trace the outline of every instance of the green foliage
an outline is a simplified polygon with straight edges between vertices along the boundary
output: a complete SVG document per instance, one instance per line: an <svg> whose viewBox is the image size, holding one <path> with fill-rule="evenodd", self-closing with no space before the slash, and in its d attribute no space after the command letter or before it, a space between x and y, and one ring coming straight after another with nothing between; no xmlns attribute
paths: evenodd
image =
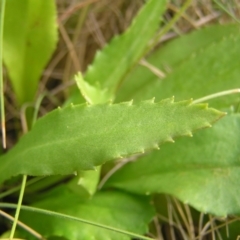
<svg viewBox="0 0 240 240"><path fill-rule="evenodd" d="M170 95L174 95L176 100L187 99L193 96L199 98L213 93L235 88L239 88L239 68L240 60L239 56L240 52L240 34L238 25L231 25L228 27L213 26L208 29L204 29L197 32L175 40L164 46L151 56L150 61L153 65L158 67L165 72L169 71L166 77L162 80L142 67L135 70L128 78L125 85L119 92L119 100L125 101L131 99L138 101L152 97L156 97L157 101ZM239 95L235 95L222 98L210 100L211 106L224 108L233 103L238 103L240 99ZM181 51L175 51L175 54L171 53L175 49L177 45L185 51L184 56ZM188 50L191 41L195 41L195 45L191 46L191 51ZM209 37L210 32L218 33L213 37ZM166 54L169 50L171 54L166 58ZM199 39L205 39L198 44ZM161 54L163 51L163 58Z"/></svg>
<svg viewBox="0 0 240 240"><path fill-rule="evenodd" d="M88 102L92 104L103 103L114 100L116 91L120 83L121 83L128 72L142 57L146 53L147 45L155 34L159 26L160 17L165 10L167 0L155 1L157 0L149 0L141 10L125 33L120 36L115 37L110 43L111 44L105 46L103 50L97 53L92 66L90 65L85 75L85 82L81 77L78 84L82 94ZM78 95L74 95L72 102L78 102Z"/></svg>
<svg viewBox="0 0 240 240"><path fill-rule="evenodd" d="M34 204L35 207L56 211L85 219L91 221L113 227L128 231L132 231L136 233L143 234L148 230L148 223L153 217L155 212L150 203L150 197L137 196L116 191L105 192L105 191L97 193L92 199L88 200L81 199L79 195L75 192L73 192L66 186L60 186L49 193L48 197ZM108 230L99 228L95 226L87 225L77 222L73 222L65 219L55 218L44 215L39 215L37 219L34 216L34 212L27 212L23 211L21 219L23 221L47 237L53 235L66 237L68 239L81 239L86 240L96 238L100 240L111 239L121 240L132 239L128 236ZM77 232L76 229L82 229Z"/></svg>
<svg viewBox="0 0 240 240"><path fill-rule="evenodd" d="M0 177L0 183L10 177L18 174L37 175L70 174L76 171L94 169L94 167L102 164L107 161L120 158L137 153L141 153L149 149L158 148L159 144L168 141L173 141L173 138L183 135L192 136L192 131L202 128L212 126L210 125L224 114L214 109L208 109L205 104L194 105L189 101L174 103L172 98L154 104L152 100L143 102L140 104L135 105L129 102L111 105L79 105L53 111L38 121L30 132L23 137L17 145L0 159L0 167L3 171Z"/></svg>
<svg viewBox="0 0 240 240"><path fill-rule="evenodd" d="M84 198L85 197L89 197L93 196L96 191L99 182L101 170L101 167L97 167L96 166L95 171L79 171L78 173L79 177L74 178L70 185L73 191L81 192ZM80 191L79 189L80 187Z"/></svg>
<svg viewBox="0 0 240 240"><path fill-rule="evenodd" d="M220 110L209 108L207 104L195 104L191 99L201 98L210 94L239 87L240 41L239 26L233 24L224 26L218 25L196 31L163 44L148 55L149 45L159 29L161 18L168 1L148 0L140 11L127 31L114 39L99 52L83 77L79 72L75 78L82 95L88 103L74 104L53 110L37 121L29 133L24 135L12 149L0 156L0 183L20 174L35 176L52 176L31 187L28 196L33 207L43 208L73 216L72 220L79 218L118 229L119 233L81 222L75 222L51 216L39 215L35 213L24 212L21 217L23 221L50 239L130 239L130 236L119 234L120 230L142 234L148 233L148 225L156 213L154 206L150 204L151 197L145 194L164 193L170 194L201 211L222 216L240 213L238 181L239 177L239 147L240 116L235 107L240 100L237 95L211 100L211 104ZM56 14L54 1L25 1L7 0L4 39L4 59L19 105L33 100L41 73L49 58L56 44ZM142 58L159 69L165 77L159 79L150 68L136 65ZM125 165L116 172L107 168L123 158L127 161L133 156L137 161ZM191 136L194 131L206 128L225 115L221 110L227 110L232 113L207 130L200 131L192 138L183 138ZM70 96L68 102L81 103L79 91L76 95ZM173 142L178 137L175 144L165 144L160 151L152 151L165 142ZM54 178L53 175L70 175L69 179ZM110 176L103 190L97 188ZM2 207L11 206L6 203L0 203ZM173 94L178 101L174 102ZM100 167L107 162L103 169ZM117 103L112 103L115 98Z"/></svg>
<svg viewBox="0 0 240 240"><path fill-rule="evenodd" d="M50 57L56 45L57 39L57 33L55 1L51 0L45 1L37 0L33 1L29 0L22 1L14 0L8 0L6 3L5 19L3 45L4 43L3 59L8 71L9 76L16 94L17 101L21 104L26 102L33 101L37 88L39 79L42 73L42 71Z"/></svg>
<svg viewBox="0 0 240 240"><path fill-rule="evenodd" d="M184 202L192 205L203 212L210 212L216 215L225 217L228 214L240 214L240 205L238 199L240 192L238 183L240 174L239 168L240 164L239 162L240 150L237 144L233 144L229 139L236 143L240 141L239 137L240 127L240 114L232 114L215 124L213 128L195 134L193 139L182 138L177 141L174 147L174 152L171 145L164 145L161 149L161 151L146 155L137 161L130 163L116 173L105 186L114 186L141 194L158 192L171 194L178 197Z"/></svg>

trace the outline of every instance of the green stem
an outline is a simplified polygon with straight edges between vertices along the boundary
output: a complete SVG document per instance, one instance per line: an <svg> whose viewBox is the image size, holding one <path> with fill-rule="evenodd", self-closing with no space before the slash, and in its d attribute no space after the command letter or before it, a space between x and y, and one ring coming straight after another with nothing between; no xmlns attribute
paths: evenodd
<svg viewBox="0 0 240 240"><path fill-rule="evenodd" d="M1 10L0 15L1 13L0 20L0 99L1 105L0 103L1 111L1 122L2 136L3 148L6 148L6 136L5 119L5 114L4 103L4 99L3 80L3 67L2 69L3 63L3 36L4 22L5 4L5 2L7 1L3 0L1 2Z"/></svg>
<svg viewBox="0 0 240 240"><path fill-rule="evenodd" d="M38 114L40 107L40 106L42 102L42 101L47 94L45 93L47 92L43 92L38 98L35 104L34 109L32 124L31 128L32 128L34 124L35 124L37 120Z"/></svg>
<svg viewBox="0 0 240 240"><path fill-rule="evenodd" d="M32 235L38 239L42 240L46 240L40 235L42 234L40 234L33 229L29 227L23 223L19 221L18 222L18 226L22 227L24 229ZM14 218L12 216L5 212L1 210L0 211L0 215L11 221L14 221Z"/></svg>
<svg viewBox="0 0 240 240"><path fill-rule="evenodd" d="M123 234L130 236L134 238L145 240L154 240L151 238L147 237L127 231L119 229L105 225L90 221L76 217L56 212L38 208L26 206L21 206L21 209L34 212L40 213L48 215L54 216L71 220L80 222L91 225L109 230ZM0 207L5 208L15 208L17 207L16 204L6 203L0 203Z"/></svg>
<svg viewBox="0 0 240 240"><path fill-rule="evenodd" d="M15 215L13 225L11 230L10 237L9 239L11 240L13 239L17 224L21 208L21 206L23 198L25 188L27 179L27 175L23 175L22 183L19 197L17 206Z"/></svg>
<svg viewBox="0 0 240 240"><path fill-rule="evenodd" d="M211 99L218 98L216 97L221 97L226 95L237 94L235 93L240 93L240 88L236 89L233 89L219 92L209 95L203 97L195 100L193 102L194 104L199 103L203 103L201 102L207 101Z"/></svg>
<svg viewBox="0 0 240 240"><path fill-rule="evenodd" d="M21 208L23 198L27 180L27 175L23 175L23 177L21 187L20 193L19 197L16 211L14 220L13 225L11 230L10 239L11 240L13 239L17 224ZM45 93L43 93L38 100L35 107L35 110L32 123L32 127L34 125L37 119L37 114L40 107L41 102L45 95Z"/></svg>

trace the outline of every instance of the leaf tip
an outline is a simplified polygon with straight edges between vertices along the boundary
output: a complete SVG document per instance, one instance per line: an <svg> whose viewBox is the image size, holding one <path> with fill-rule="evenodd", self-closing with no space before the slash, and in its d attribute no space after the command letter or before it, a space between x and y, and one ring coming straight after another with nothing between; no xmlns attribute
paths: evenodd
<svg viewBox="0 0 240 240"><path fill-rule="evenodd" d="M192 137L193 137L193 135L191 131L189 131L184 134L183 135L183 136Z"/></svg>
<svg viewBox="0 0 240 240"><path fill-rule="evenodd" d="M127 101L128 105L128 106L132 106L133 104L133 99L131 100L128 102Z"/></svg>
<svg viewBox="0 0 240 240"><path fill-rule="evenodd" d="M145 153L145 149L141 149L139 152L143 154Z"/></svg>
<svg viewBox="0 0 240 240"><path fill-rule="evenodd" d="M160 148L158 144L156 142L153 146L153 149L160 150Z"/></svg>
<svg viewBox="0 0 240 240"><path fill-rule="evenodd" d="M174 139L170 136L166 139L166 142L175 143Z"/></svg>
<svg viewBox="0 0 240 240"><path fill-rule="evenodd" d="M205 125L207 128L211 128L212 127L212 123L211 125L208 121Z"/></svg>

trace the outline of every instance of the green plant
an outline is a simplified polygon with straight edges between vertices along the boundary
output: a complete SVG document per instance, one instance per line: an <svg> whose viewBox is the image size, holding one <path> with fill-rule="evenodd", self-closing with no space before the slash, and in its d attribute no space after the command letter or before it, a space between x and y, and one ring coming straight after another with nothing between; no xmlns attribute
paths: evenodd
<svg viewBox="0 0 240 240"><path fill-rule="evenodd" d="M157 48L148 56L149 51L156 46L159 38L173 25L177 18L159 29L160 17L164 13L167 1L148 0L125 33L115 38L96 55L95 59L84 75L78 73L75 78L78 88L68 99L64 106L50 112L36 121L32 120L36 114L30 112L26 117L33 126L31 130L20 138L19 142L8 152L0 157L0 182L5 186L10 185L9 179L17 175L47 177L38 181L27 187L26 201L30 206L21 206L21 221L39 232L47 239L127 239L133 238L152 239L140 235L148 233L148 225L154 217L159 207L163 203L162 199L156 201L156 193L165 193L170 194L201 211L223 217L240 212L238 183L239 175L239 137L240 119L237 107L240 99L238 94L224 95L228 93L239 92L239 62L240 42L239 26L235 24L222 25L214 25L175 39ZM7 2L5 15L3 59L19 105L33 101L41 71L52 53L57 40L55 19L56 13L54 1L23 1L12 0ZM209 127L223 116L229 114L209 129L195 133L193 138L176 138L186 136L191 137L194 131ZM18 22L22 25L19 38L15 38L14 26ZM19 237L30 239L36 239L36 234L32 236L18 230ZM0 207L15 208L14 204L2 202ZM176 141L176 143L162 145L160 151L156 151L162 143ZM145 56L144 67L136 64ZM198 103L206 100L219 111L210 107L205 103ZM218 92L221 97L212 99L211 95ZM192 2L187 1L179 15ZM34 105L37 113L40 96ZM1 199L9 194L11 191L0 194ZM46 40L39 51L43 36ZM23 18L22 14L28 10L28 14ZM150 204L155 198L155 205ZM175 95L176 103L171 95ZM189 231L193 239L194 234ZM71 176L67 178L62 175Z"/></svg>

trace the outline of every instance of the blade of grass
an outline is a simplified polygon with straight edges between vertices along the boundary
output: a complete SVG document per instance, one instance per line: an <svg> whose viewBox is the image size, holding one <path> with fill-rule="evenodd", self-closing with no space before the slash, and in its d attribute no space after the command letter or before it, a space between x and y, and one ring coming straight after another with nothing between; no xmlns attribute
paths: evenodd
<svg viewBox="0 0 240 240"><path fill-rule="evenodd" d="M3 62L3 32L4 22L5 4L5 0L2 0L1 3L1 10L0 27L0 91L1 113L1 122L2 136L2 140L3 148L6 148L6 136L5 119L4 100L3 80L3 68L2 70Z"/></svg>
<svg viewBox="0 0 240 240"><path fill-rule="evenodd" d="M16 211L13 223L11 230L10 236L9 240L12 240L13 239L16 228L17 225L20 212L23 198L27 179L27 175L23 175L22 183L19 197Z"/></svg>
<svg viewBox="0 0 240 240"><path fill-rule="evenodd" d="M42 237L42 235L37 232L33 229L28 226L22 222L20 221L18 221L18 225L34 236L38 239L43 240L44 240L46 239ZM0 211L0 215L1 215L6 218L10 220L10 221L14 221L14 218L12 216L5 212L1 210Z"/></svg>
<svg viewBox="0 0 240 240"><path fill-rule="evenodd" d="M27 180L27 176L28 175L24 174L22 180L21 189L20 187L20 192L18 200L17 208L16 210L14 219L10 234L10 236L9 240L12 240L14 236L20 213L21 210L24 193L26 186ZM45 93L43 93L38 99L37 103L36 104L33 118L32 125L32 127L35 123L37 119L37 115L41 102L45 95Z"/></svg>

